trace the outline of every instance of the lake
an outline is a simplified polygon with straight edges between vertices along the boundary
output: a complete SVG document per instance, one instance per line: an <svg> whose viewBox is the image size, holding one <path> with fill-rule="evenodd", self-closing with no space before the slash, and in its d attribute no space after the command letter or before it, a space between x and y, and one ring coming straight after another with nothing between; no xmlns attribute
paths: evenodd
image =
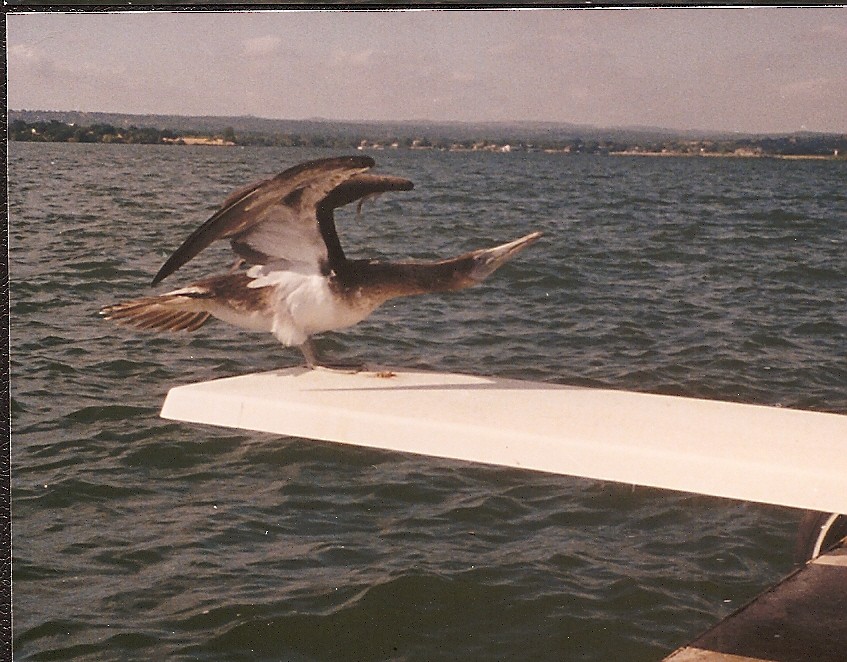
<svg viewBox="0 0 847 662"><path fill-rule="evenodd" d="M169 253L237 187L330 152L301 149L9 143L14 642L17 659L132 660L655 660L682 644L789 572L799 512L789 509L165 421L157 413L171 386L300 364L300 351L214 321L193 334L157 335L125 329L99 318L101 306L150 294L149 282ZM345 359L405 367L500 376L847 413L847 161L610 157L531 153L459 153L387 150L373 153L380 171L412 178L417 187L335 215L348 257L436 259L503 242L539 229L545 236L479 287L458 293L394 300L354 329L317 338L320 351ZM224 245L210 248L155 290L161 292L226 269L232 259Z"/></svg>

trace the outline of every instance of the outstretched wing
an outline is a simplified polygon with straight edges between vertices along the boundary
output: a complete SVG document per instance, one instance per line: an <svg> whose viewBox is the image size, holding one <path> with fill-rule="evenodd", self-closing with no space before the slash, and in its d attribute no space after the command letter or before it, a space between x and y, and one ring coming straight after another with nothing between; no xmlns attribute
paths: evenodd
<svg viewBox="0 0 847 662"><path fill-rule="evenodd" d="M334 210L357 200L360 206L365 199L378 196L382 193L390 191L405 191L413 189L413 182L404 178L387 175L376 175L368 173L356 175L336 187L322 200L317 209L317 220L320 232L327 249L328 263L328 269L335 269L345 258L337 233L334 220Z"/></svg>
<svg viewBox="0 0 847 662"><path fill-rule="evenodd" d="M271 208L266 219L233 236L231 242L233 250L250 264L264 265L272 262L275 269L280 266L304 272L328 274L345 260L334 222L334 209L352 202L390 190L410 190L413 186L411 181L398 177L367 174L357 174L347 179L327 192L324 186L298 188L285 198L282 203Z"/></svg>
<svg viewBox="0 0 847 662"><path fill-rule="evenodd" d="M343 255L335 230L332 212L334 208L371 194L391 190L412 188L412 182L394 177L381 177L361 174L375 164L372 158L364 156L354 156L315 160L292 167L273 178L244 188L229 196L218 211L188 237L160 269L153 281L154 285L172 273L216 240L230 238L236 253L255 263L282 261L312 269L322 269Z"/></svg>

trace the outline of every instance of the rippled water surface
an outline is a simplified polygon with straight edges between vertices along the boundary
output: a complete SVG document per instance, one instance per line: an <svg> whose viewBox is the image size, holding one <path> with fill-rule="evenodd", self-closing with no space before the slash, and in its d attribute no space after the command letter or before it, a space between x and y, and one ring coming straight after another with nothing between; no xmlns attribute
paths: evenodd
<svg viewBox="0 0 847 662"><path fill-rule="evenodd" d="M789 571L798 512L721 500L163 421L157 414L167 390L174 385L296 364L300 354L263 335L250 335L215 321L192 335L155 336L116 327L96 315L102 305L149 293L148 282L169 253L232 189L324 152L297 150L11 143L9 161L13 430L14 639L17 659L354 660L654 660L681 644ZM337 215L348 255L391 258L447 256L541 230L546 236L480 287L462 293L398 300L350 331L318 339L324 352L386 364L724 399L847 413L847 165L843 162L603 157L386 151L375 154L382 170L414 179L416 188ZM162 289L220 269L229 258L224 247L210 249L171 278Z"/></svg>

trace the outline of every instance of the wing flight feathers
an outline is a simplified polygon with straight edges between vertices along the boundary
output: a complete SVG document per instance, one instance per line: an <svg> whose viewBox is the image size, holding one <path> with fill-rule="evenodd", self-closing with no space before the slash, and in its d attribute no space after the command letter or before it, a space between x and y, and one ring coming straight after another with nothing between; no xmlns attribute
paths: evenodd
<svg viewBox="0 0 847 662"><path fill-rule="evenodd" d="M375 175L367 173L355 175L337 186L325 196L319 205L317 211L317 219L320 232L327 250L327 268L336 269L346 260L337 232L334 220L334 210L359 199L358 213L364 200L372 196L377 196L384 192L395 190L413 190L413 183L409 180L391 175Z"/></svg>
<svg viewBox="0 0 847 662"><path fill-rule="evenodd" d="M340 184L327 194L320 206L330 209L335 209L369 196L389 191L408 191L414 188L413 182L404 178L387 175L376 175L367 173L355 175Z"/></svg>
<svg viewBox="0 0 847 662"><path fill-rule="evenodd" d="M298 209L293 213L280 213L280 222L287 223L296 220L309 221L302 216L307 213L316 233L315 213L317 205L334 189L347 180L374 166L374 160L366 155L315 160L294 166L272 178L236 191L225 200L223 206L189 236L162 266L152 281L154 286L179 268L216 240L235 237L248 233L253 226L273 219L278 205L299 188L303 192L296 196ZM261 247L260 252L268 253Z"/></svg>

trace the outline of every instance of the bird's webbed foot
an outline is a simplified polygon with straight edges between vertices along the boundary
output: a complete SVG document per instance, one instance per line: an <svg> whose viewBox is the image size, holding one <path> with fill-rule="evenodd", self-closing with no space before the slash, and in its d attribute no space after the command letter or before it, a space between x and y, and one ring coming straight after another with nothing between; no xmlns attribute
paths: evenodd
<svg viewBox="0 0 847 662"><path fill-rule="evenodd" d="M365 364L361 363L336 361L323 361L318 358L316 349L312 340L308 339L298 347L303 354L306 361L306 366L310 369L314 369L319 368L347 372L351 374L364 371L367 369Z"/></svg>

